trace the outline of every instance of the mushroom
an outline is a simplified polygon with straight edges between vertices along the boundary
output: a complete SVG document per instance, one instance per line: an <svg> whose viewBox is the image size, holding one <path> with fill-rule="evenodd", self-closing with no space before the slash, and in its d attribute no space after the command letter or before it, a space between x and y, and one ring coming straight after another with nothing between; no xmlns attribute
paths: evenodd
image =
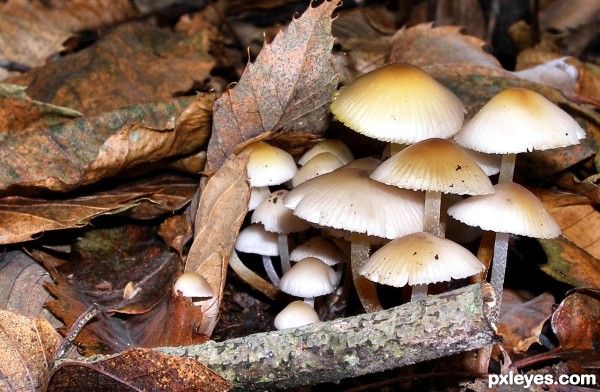
<svg viewBox="0 0 600 392"><path fill-rule="evenodd" d="M443 236L440 223L441 193L466 194L484 194L493 192L493 186L486 174L472 158L454 142L445 139L431 138L416 143L396 154L384 162L373 171L371 178L377 181L402 188L425 191L424 230L435 235Z"/></svg>
<svg viewBox="0 0 600 392"><path fill-rule="evenodd" d="M314 156L305 163L298 171L292 180L292 187L296 187L307 180L332 171L340 167L344 164L337 156L329 152L322 152Z"/></svg>
<svg viewBox="0 0 600 392"><path fill-rule="evenodd" d="M185 297L191 298L194 305L199 306L206 300L214 296L213 290L208 281L200 274L193 272L185 272L178 277L173 286L173 292L175 293L180 292Z"/></svg>
<svg viewBox="0 0 600 392"><path fill-rule="evenodd" d="M448 208L448 214L458 220L472 226L479 226L484 230L496 232L496 241L494 247L491 276L490 280L497 297L497 308L501 302L508 250L508 243L509 233L537 238L554 238L560 236L561 229L537 197L521 185L511 182L504 182L496 185L494 193L484 195L472 196L457 203Z"/></svg>
<svg viewBox="0 0 600 392"><path fill-rule="evenodd" d="M463 124L465 111L462 102L448 89L415 65L403 64L389 64L360 76L334 93L330 109L336 118L350 128L359 133L378 140L401 144L411 144L431 137L447 138L458 132Z"/></svg>
<svg viewBox="0 0 600 392"><path fill-rule="evenodd" d="M290 254L290 260L296 262L307 257L315 257L321 260L332 268L338 264L346 264L346 256L340 248L330 241L321 236L316 236L311 238L294 248ZM339 284L343 270L342 268L336 268L337 281Z"/></svg>
<svg viewBox="0 0 600 392"><path fill-rule="evenodd" d="M337 279L335 272L332 268L319 259L313 257L309 257L301 260L282 276L279 286L280 290L290 295L303 298L306 303L314 308L314 298L331 293L336 289Z"/></svg>
<svg viewBox="0 0 600 392"><path fill-rule="evenodd" d="M320 321L318 315L312 306L303 301L298 300L292 302L289 304L277 314L274 320L274 327L279 330L290 328L294 328L315 323Z"/></svg>
<svg viewBox="0 0 600 392"><path fill-rule="evenodd" d="M283 274L290 269L289 252L288 237L288 233L304 231L311 227L308 223L294 215L292 211L283 204L283 198L289 191L282 189L272 193L256 207L251 217L251 223L261 223L266 231L270 232L277 233L280 261Z"/></svg>
<svg viewBox="0 0 600 392"><path fill-rule="evenodd" d="M307 181L290 191L284 199L284 205L294 210L294 214L307 221L320 226L344 230L351 233L351 268L355 286L365 310L370 312L381 308L373 285L357 273L358 269L369 256L369 236L374 236L391 239L423 229L423 197L422 193L390 186L380 183L369 178L370 174L379 161L371 159L360 159L335 170Z"/></svg>
<svg viewBox="0 0 600 392"><path fill-rule="evenodd" d="M476 274L485 268L483 264L468 250L453 241L425 232L418 232L401 237L391 241L376 251L359 270L360 274L375 282L398 287L408 284L412 286L423 285L455 279L461 279Z"/></svg>
<svg viewBox="0 0 600 392"><path fill-rule="evenodd" d="M280 279L273 265L271 257L279 255L278 239L276 233L266 231L262 225L258 224L252 224L241 230L236 240L235 250L240 252L260 255L262 258L263 265L269 279L274 285L278 285Z"/></svg>
<svg viewBox="0 0 600 392"><path fill-rule="evenodd" d="M289 153L279 148L262 141L259 141L247 147L251 149L248 160L247 167L247 171L248 177L251 187L256 187L278 185L282 184L293 178L297 171L297 167L293 158Z"/></svg>
<svg viewBox="0 0 600 392"><path fill-rule="evenodd" d="M350 149L342 142L336 139L324 139L311 148L302 155L298 161L299 165L303 166L310 160L317 155L324 153L330 153L336 156L342 163L342 164L346 164L353 160L354 160L354 156Z"/></svg>

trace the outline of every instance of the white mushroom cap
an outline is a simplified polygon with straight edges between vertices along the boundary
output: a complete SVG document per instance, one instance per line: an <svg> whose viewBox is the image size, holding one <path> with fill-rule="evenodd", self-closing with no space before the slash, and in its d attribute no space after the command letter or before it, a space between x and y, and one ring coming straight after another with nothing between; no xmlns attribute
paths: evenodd
<svg viewBox="0 0 600 392"><path fill-rule="evenodd" d="M585 132L571 116L540 94L536 92L522 88L510 88L501 92L488 101L474 117L466 123L460 132L453 137L462 146L477 151L502 154L523 152L535 150L544 150L578 144L580 139L585 138Z"/></svg>
<svg viewBox="0 0 600 392"><path fill-rule="evenodd" d="M299 165L303 166L310 160L317 155L326 152L330 153L334 155L344 164L348 163L354 159L354 156L350 149L341 141L336 139L326 139L321 141L304 153L298 161Z"/></svg>
<svg viewBox="0 0 600 392"><path fill-rule="evenodd" d="M421 141L409 146L391 157L372 172L371 179L390 185L414 190L437 191L445 193L464 194L484 194L493 192L493 186L486 174L470 156L454 142L444 139L433 138Z"/></svg>
<svg viewBox="0 0 600 392"><path fill-rule="evenodd" d="M207 280L201 275L194 272L185 272L178 277L174 284L173 289L174 293L181 292L184 297L188 297L196 300L201 299L205 300L213 297L214 293L212 288ZM195 301L193 305L199 305L200 301Z"/></svg>
<svg viewBox="0 0 600 392"><path fill-rule="evenodd" d="M297 171L296 165L292 156L282 149L270 145L265 142L259 141L248 147L252 149L250 153L247 168L247 172L251 187L277 185L282 184L293 178Z"/></svg>
<svg viewBox="0 0 600 392"><path fill-rule="evenodd" d="M289 191L283 189L271 193L269 197L263 200L255 209L251 217L251 223L262 223L266 231L277 233L288 233L304 231L310 228L310 224L294 215L292 210L283 205L283 197L288 194Z"/></svg>
<svg viewBox="0 0 600 392"><path fill-rule="evenodd" d="M259 187L251 187L250 198L248 204L248 211L252 211L265 199L271 194L271 192L268 186L263 186Z"/></svg>
<svg viewBox="0 0 600 392"><path fill-rule="evenodd" d="M319 259L330 266L346 262L347 258L343 251L330 241L321 236L315 236L306 241L294 248L290 254L290 261L298 261L307 257L314 257Z"/></svg>
<svg viewBox="0 0 600 392"><path fill-rule="evenodd" d="M358 133L383 141L408 144L432 137L447 138L458 132L464 122L464 107L461 101L448 89L419 68L409 64L389 64L360 76L350 83L334 93L331 109L336 118Z"/></svg>
<svg viewBox="0 0 600 392"><path fill-rule="evenodd" d="M337 281L335 270L317 258L309 257L301 260L282 276L279 287L281 291L296 297L309 298L328 294L334 291L336 287Z"/></svg>
<svg viewBox="0 0 600 392"><path fill-rule="evenodd" d="M458 220L472 226L478 226L485 230L514 234L538 238L554 238L560 236L561 229L539 199L532 193L521 185L511 182L505 182L496 185L494 194L472 196L455 204L448 208L448 214Z"/></svg>
<svg viewBox="0 0 600 392"><path fill-rule="evenodd" d="M396 287L401 287L407 284L412 285L427 284L465 278L476 274L483 270L484 266L469 250L452 241L424 232L415 233L393 240L376 251L359 270L360 274L372 281Z"/></svg>
<svg viewBox="0 0 600 392"><path fill-rule="evenodd" d="M279 256L278 239L276 233L266 231L262 225L258 224L252 224L241 230L236 240L235 249L241 252L269 256Z"/></svg>
<svg viewBox="0 0 600 392"><path fill-rule="evenodd" d="M303 165L298 171L292 180L292 186L295 187L310 179L332 171L344 165L339 158L333 154L328 152L323 152L314 156Z"/></svg>
<svg viewBox="0 0 600 392"><path fill-rule="evenodd" d="M370 179L371 170L344 166L334 171L320 176L307 181L290 191L284 199L284 204L289 208L294 209L294 214L309 222L322 226L391 239L410 233L423 230L423 224L424 194L412 191L389 186Z"/></svg>
<svg viewBox="0 0 600 392"><path fill-rule="evenodd" d="M485 153L468 149L463 147L462 149L469 154L469 155L481 168L487 176L492 176L499 173L501 165L502 155L500 154Z"/></svg>
<svg viewBox="0 0 600 392"><path fill-rule="evenodd" d="M274 320L274 326L279 330L290 328L294 328L315 323L320 321L318 315L313 307L303 301L297 300L287 305L283 310L278 313Z"/></svg>

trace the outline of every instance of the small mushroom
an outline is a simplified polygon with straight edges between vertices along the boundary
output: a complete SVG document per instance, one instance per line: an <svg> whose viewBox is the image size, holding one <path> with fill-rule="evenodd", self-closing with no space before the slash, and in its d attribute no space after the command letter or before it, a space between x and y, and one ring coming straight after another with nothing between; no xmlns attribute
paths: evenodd
<svg viewBox="0 0 600 392"><path fill-rule="evenodd" d="M290 303L278 313L274 320L274 326L279 330L290 328L294 328L303 326L318 322L320 321L318 315L312 306L303 301L298 300Z"/></svg>
<svg viewBox="0 0 600 392"><path fill-rule="evenodd" d="M276 233L266 231L262 225L258 224L252 224L241 230L236 240L235 250L240 252L261 255L264 268L270 281L276 286L279 282L279 277L273 265L271 257L278 256L279 252L278 242Z"/></svg>
<svg viewBox="0 0 600 392"><path fill-rule="evenodd" d="M290 295L303 298L306 303L314 308L314 298L331 293L336 289L337 279L335 271L329 266L319 259L313 257L309 257L301 260L282 276L279 286L280 290Z"/></svg>
<svg viewBox="0 0 600 392"><path fill-rule="evenodd" d="M212 288L207 280L201 275L194 272L185 272L178 277L174 284L173 289L174 293L180 292L185 297L191 298L194 305L199 306L206 300L213 297L214 293Z"/></svg>

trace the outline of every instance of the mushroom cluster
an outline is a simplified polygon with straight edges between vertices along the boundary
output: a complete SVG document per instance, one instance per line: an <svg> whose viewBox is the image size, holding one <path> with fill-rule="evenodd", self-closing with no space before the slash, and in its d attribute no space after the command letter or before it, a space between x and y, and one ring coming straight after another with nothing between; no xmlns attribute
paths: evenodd
<svg viewBox="0 0 600 392"><path fill-rule="evenodd" d="M259 201L253 199L252 225L242 231L238 244L241 252L244 231L256 226L278 240L278 246L267 254L280 256L281 267L277 269L265 255L264 268L269 278L281 291L303 299L306 305L314 307L314 297L334 292L342 279L344 259L349 252L350 266L346 281L352 282L366 311L381 310L375 282L396 287L412 285L412 301L426 297L428 284L464 278L482 273L486 268L469 250L445 237L447 215L466 225L478 227L485 236L496 234L491 281L500 303L506 260L508 235L512 234L552 239L560 234L560 228L532 193L512 181L516 153L562 147L578 143L586 135L582 128L566 113L536 92L520 88L507 89L494 97L465 124L463 103L452 92L421 69L411 64L390 64L360 76L334 94L330 108L336 119L362 135L390 143L390 157L355 159L346 145L336 140L324 140L305 153L297 162L263 142L254 143L248 166L248 176ZM328 239L337 238L350 244L346 254ZM305 305L294 304L285 313L305 313ZM290 242L305 242L289 255ZM442 202L452 205L446 210L441 208ZM495 186L490 178L499 173ZM289 235L298 232L309 238ZM306 320L317 321L313 313Z"/></svg>

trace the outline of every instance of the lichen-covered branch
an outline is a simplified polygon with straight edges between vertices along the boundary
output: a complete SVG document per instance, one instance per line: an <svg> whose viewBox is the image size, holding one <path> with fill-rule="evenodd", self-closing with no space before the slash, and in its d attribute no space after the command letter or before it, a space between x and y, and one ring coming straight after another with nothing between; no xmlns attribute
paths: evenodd
<svg viewBox="0 0 600 392"><path fill-rule="evenodd" d="M235 389L246 390L270 390L338 380L381 371L487 346L496 341L495 327L488 321L488 315L495 300L493 292L487 283L473 285L387 310L315 324L295 329L255 334L222 342L211 342L194 346L158 349L164 354L195 358L233 383Z"/></svg>

